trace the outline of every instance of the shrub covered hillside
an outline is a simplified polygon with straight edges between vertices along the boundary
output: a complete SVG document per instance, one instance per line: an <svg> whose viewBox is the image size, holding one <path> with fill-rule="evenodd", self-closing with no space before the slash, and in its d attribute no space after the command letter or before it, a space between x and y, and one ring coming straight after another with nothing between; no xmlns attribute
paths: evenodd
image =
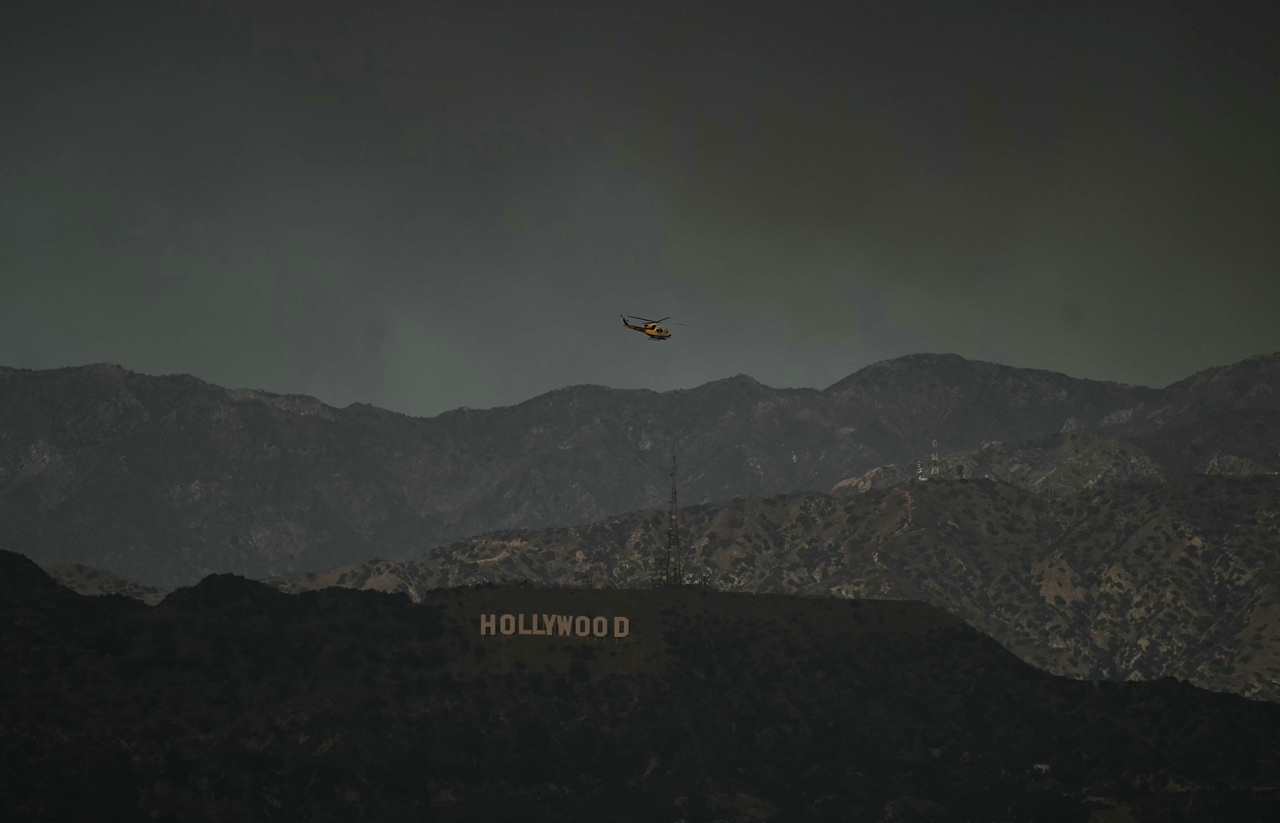
<svg viewBox="0 0 1280 823"><path fill-rule="evenodd" d="M485 586L429 592L418 605L401 595L335 589L292 595L233 576L214 576L151 607L119 596L85 597L68 592L20 555L2 555L0 687L0 804L21 819L492 820L773 820L994 819L1083 820L1100 811L1140 820L1265 819L1280 803L1280 708L1169 681L1095 685L1043 675L947 614L925 604L719 593L705 589L627 590Z"/></svg>

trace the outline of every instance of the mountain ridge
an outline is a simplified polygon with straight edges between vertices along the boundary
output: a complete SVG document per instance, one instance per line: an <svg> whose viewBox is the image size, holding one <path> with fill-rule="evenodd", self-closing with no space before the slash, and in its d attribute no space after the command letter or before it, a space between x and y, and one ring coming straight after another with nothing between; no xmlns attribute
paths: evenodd
<svg viewBox="0 0 1280 823"><path fill-rule="evenodd" d="M686 571L716 589L844 598L915 599L935 605L989 635L1023 659L1051 673L1087 679L1151 679L1170 675L1217 690L1280 702L1280 542L1280 477L1209 477L1190 485L1166 483L1098 487L1063 498L1035 495L1011 485L989 480L925 480L851 496L805 492L681 508ZM288 591L344 586L402 592L417 600L434 588L525 579L539 585L643 586L655 573L668 522L666 513L654 508L579 527L500 531L452 543L418 560L369 562L267 581Z"/></svg>
<svg viewBox="0 0 1280 823"><path fill-rule="evenodd" d="M359 403L338 410L307 396L224 389L189 376L147 377L110 364L44 371L0 369L0 541L42 561L106 568L144 584L170 588L222 570L258 577L323 569L376 556L406 557L465 536L506 528L538 528L586 522L662 504L668 493L671 450L680 454L683 500L696 503L806 489L823 491L875 468L978 447L987 441L1018 442L1049 436L1070 422L1125 437L1133 430L1161 434L1161 409L1181 425L1214 425L1215 415L1280 410L1280 396L1273 393L1277 356L1254 358L1236 371L1256 380L1245 393L1236 389L1240 376L1225 367L1176 390L1177 408L1160 405L1161 392L943 356L922 355L875 363L826 389L772 389L742 375L672 393L585 387L552 391L513 407L448 412L433 418L412 418ZM1271 442L1271 420L1259 418L1258 443Z"/></svg>

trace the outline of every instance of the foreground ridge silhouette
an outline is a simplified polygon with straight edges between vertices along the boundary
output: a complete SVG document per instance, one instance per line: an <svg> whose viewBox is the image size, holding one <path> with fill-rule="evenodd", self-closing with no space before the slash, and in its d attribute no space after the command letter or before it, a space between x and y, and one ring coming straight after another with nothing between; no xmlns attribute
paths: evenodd
<svg viewBox="0 0 1280 823"><path fill-rule="evenodd" d="M1180 682L1090 684L1040 674L952 616L921 603L829 600L726 593L692 587L634 590L486 586L432 591L417 605L403 595L331 589L293 595L232 575L215 575L150 607L119 596L83 597L59 588L25 557L0 552L0 654L0 758L0 805L22 819L96 819L529 820L774 819L778 820L985 819L1079 820L1102 808L1145 820L1268 819L1278 808L1273 786L1280 785L1280 707L1203 691ZM482 615L623 616L629 629L617 637L481 633Z"/></svg>

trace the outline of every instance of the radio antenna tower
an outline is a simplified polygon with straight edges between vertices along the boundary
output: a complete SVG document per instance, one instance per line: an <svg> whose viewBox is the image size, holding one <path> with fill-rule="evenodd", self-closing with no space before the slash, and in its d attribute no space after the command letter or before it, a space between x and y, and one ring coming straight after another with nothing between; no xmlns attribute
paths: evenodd
<svg viewBox="0 0 1280 823"><path fill-rule="evenodd" d="M683 584L683 567L680 554L680 539L677 512L678 506L677 479L677 462L676 455L673 449L671 474L672 482L670 517L664 576L664 584L668 586L678 586Z"/></svg>

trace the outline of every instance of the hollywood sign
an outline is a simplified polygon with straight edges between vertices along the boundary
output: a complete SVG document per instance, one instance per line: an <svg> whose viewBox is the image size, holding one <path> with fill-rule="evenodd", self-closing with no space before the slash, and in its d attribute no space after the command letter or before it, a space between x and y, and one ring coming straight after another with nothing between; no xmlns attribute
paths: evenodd
<svg viewBox="0 0 1280 823"><path fill-rule="evenodd" d="M491 613L480 615L480 633L482 637L493 636L530 635L586 638L587 637L602 638L606 637L623 638L630 634L630 619L622 615L613 617L576 615Z"/></svg>

